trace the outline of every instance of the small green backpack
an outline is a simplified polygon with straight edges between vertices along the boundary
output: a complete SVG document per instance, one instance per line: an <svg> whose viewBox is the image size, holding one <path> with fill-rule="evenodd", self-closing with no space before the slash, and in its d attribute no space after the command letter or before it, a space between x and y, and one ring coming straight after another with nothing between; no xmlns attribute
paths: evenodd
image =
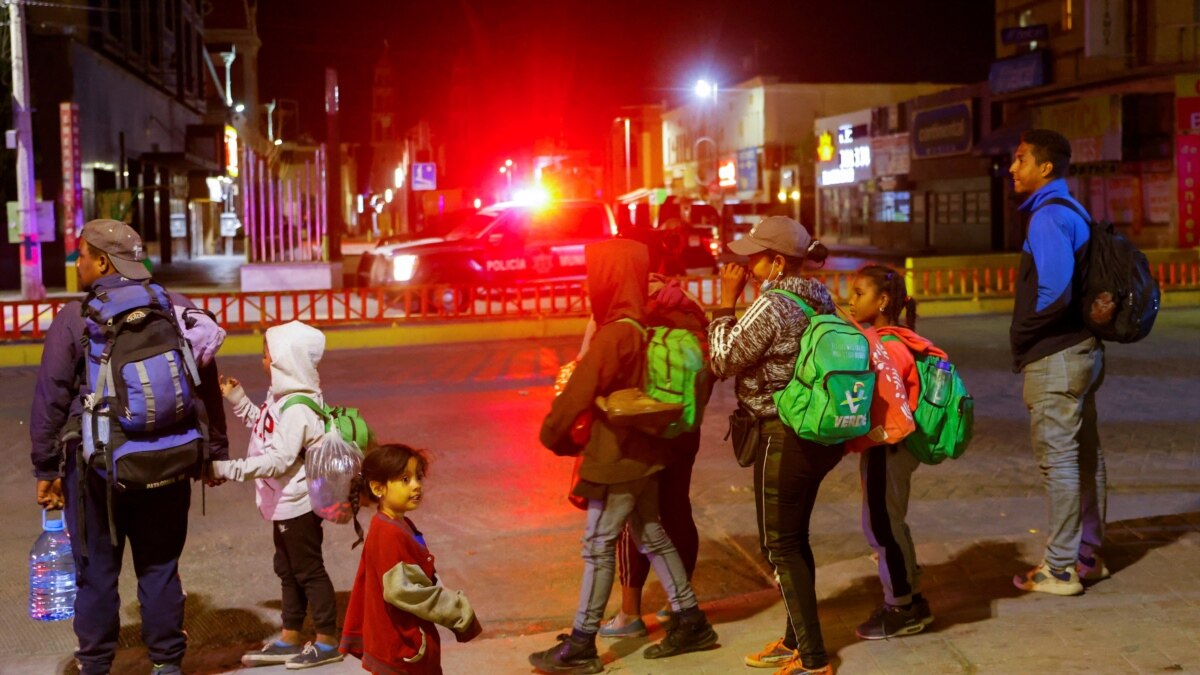
<svg viewBox="0 0 1200 675"><path fill-rule="evenodd" d="M354 444L363 454L367 451L373 435L358 409L336 406L321 405L307 396L299 394L289 397L280 410L280 414L293 405L300 404L310 409L322 419L327 433L335 429L344 441Z"/></svg>
<svg viewBox="0 0 1200 675"><path fill-rule="evenodd" d="M636 326L642 333L645 340L646 365L643 390L647 396L661 402L682 405L684 409L679 420L670 424L659 436L673 438L699 428L711 389L706 346L695 333L687 329L656 326L647 328L629 317L622 320Z"/></svg>
<svg viewBox="0 0 1200 675"><path fill-rule="evenodd" d="M904 439L905 446L923 464L938 464L948 458L955 459L963 454L973 435L974 401L953 364L936 356L913 351L920 384L921 398L913 411L916 431ZM881 341L901 341L896 336L886 335L881 337Z"/></svg>
<svg viewBox="0 0 1200 675"><path fill-rule="evenodd" d="M785 388L773 394L781 420L796 432L800 438L826 445L833 445L867 434L871 427L870 410L876 375L870 364L870 348L866 337L858 330L836 315L819 314L796 294L780 289L769 290L795 301L809 319L809 325L801 336L794 375Z"/></svg>

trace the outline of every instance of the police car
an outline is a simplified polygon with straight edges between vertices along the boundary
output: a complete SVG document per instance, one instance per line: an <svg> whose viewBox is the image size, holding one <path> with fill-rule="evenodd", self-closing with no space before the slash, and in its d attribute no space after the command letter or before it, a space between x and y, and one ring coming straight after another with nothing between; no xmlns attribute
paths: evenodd
<svg viewBox="0 0 1200 675"><path fill-rule="evenodd" d="M382 242L360 260L359 283L396 289L412 286L500 287L525 282L585 276L584 244L615 237L617 224L609 207L602 202L586 200L563 200L539 205L515 203L501 203L480 210L442 237L395 243Z"/></svg>

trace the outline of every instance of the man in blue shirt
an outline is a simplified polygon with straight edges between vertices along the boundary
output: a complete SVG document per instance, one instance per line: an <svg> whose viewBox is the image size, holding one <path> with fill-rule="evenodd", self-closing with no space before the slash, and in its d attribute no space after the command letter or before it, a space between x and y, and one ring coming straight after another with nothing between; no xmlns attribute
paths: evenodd
<svg viewBox="0 0 1200 675"><path fill-rule="evenodd" d="M1037 567L1013 578L1020 589L1062 595L1077 595L1083 592L1082 580L1101 580L1109 574L1100 556L1106 508L1106 472L1097 432L1096 394L1104 375L1104 346L1084 325L1078 274L1089 244L1089 224L1078 212L1087 212L1070 195L1065 179L1072 151L1066 138L1053 130L1025 131L1010 168L1015 193L1027 197L1019 210L1031 215L1021 257L1010 336L1015 371L1024 373L1024 401L1031 415L1031 441L1050 499L1049 537L1043 560Z"/></svg>

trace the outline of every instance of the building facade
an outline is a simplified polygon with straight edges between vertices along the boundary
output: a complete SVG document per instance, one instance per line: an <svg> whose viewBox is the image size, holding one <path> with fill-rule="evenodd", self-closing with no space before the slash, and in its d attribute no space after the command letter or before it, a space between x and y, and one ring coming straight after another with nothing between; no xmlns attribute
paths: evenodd
<svg viewBox="0 0 1200 675"><path fill-rule="evenodd" d="M222 172L225 161L223 133L207 127L204 123L206 66L203 20L195 0L91 0L75 3L31 3L26 9L36 175L40 201L50 204L53 215L53 240L42 239L43 280L48 288L66 286L77 228L88 218L117 216L129 220L147 242L160 248L163 262L171 261L171 246L159 245L171 239L172 225L188 218L188 202L204 192L204 181L192 178ZM0 288L17 289L18 250L9 237L0 243ZM9 202L14 199L12 167L4 166L3 186ZM72 139L64 154L64 139Z"/></svg>
<svg viewBox="0 0 1200 675"><path fill-rule="evenodd" d="M816 146L812 123L818 118L891 103L943 89L950 85L926 84L820 84L786 83L770 77L758 77L718 91L712 99L693 101L663 114L664 179L670 194L727 207L749 219L767 211L791 214L813 228L815 222L817 185L814 170Z"/></svg>
<svg viewBox="0 0 1200 675"><path fill-rule="evenodd" d="M1200 194L1194 189L1200 170L1200 4L1167 0L996 0L996 60L990 69L989 84L997 116L996 136L1015 147L1015 130L1037 126L1061 131L1071 142L1073 154L1069 183L1072 191L1098 220L1109 220L1141 247L1194 247L1200 244ZM1022 229L1019 217L1010 206L1006 213L1009 246Z"/></svg>

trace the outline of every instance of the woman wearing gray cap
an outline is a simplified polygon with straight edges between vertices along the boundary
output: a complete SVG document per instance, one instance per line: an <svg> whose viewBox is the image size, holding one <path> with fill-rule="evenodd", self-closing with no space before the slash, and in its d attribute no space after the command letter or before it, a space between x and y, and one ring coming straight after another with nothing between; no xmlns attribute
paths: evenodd
<svg viewBox="0 0 1200 675"><path fill-rule="evenodd" d="M782 293L766 293L772 287L798 296L819 314L834 314L834 302L823 282L800 277L804 261L823 262L829 253L799 222L781 215L764 218L744 237L728 244L733 253L750 257L748 265L726 264L721 273L723 305L714 314L709 329L712 371L721 378L735 378L739 409L734 442L745 447L739 462L753 460L755 496L760 543L778 579L788 617L783 636L745 659L747 666L778 669L777 675L830 675L834 672L824 646L817 611L814 559L809 541L809 522L821 481L845 453L842 444L827 446L800 439L789 426L780 421L773 394L783 389L794 376L800 337L810 323L799 304ZM751 277L763 291L740 318L736 318L736 304Z"/></svg>

